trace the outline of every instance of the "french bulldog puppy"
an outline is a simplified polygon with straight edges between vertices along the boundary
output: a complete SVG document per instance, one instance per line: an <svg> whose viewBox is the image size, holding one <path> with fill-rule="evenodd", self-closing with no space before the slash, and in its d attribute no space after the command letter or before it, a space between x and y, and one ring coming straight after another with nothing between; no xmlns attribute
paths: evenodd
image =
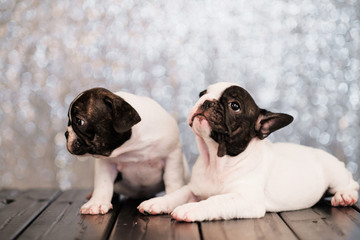
<svg viewBox="0 0 360 240"><path fill-rule="evenodd" d="M177 124L175 120L156 102L146 97L142 97L123 92L113 93L105 88L93 88L82 93L75 98L69 108L68 115L69 119L66 133L67 147L70 153L81 156L90 155L95 156L95 166L94 189L90 200L81 207L80 212L84 214L106 214L112 207L111 200L114 191L132 198L148 198L162 191L165 187L166 193L170 193L178 189L187 183L188 173L188 166L182 151Z"/></svg>
<svg viewBox="0 0 360 240"><path fill-rule="evenodd" d="M322 150L290 143L272 143L265 138L273 132L291 123L293 119L290 115L279 113L274 113L258 107L248 92L239 86L231 83L218 83L208 87L206 91L200 92L200 98L190 112L188 119L188 123L195 134L200 154L193 168L190 183L172 193L145 201L137 208L143 213L156 214L170 213L174 219L187 222L222 219L245 218L259 218L264 216L266 212L275 212L301 209L311 207L323 196L326 191L334 195L330 203L334 206L347 206L352 205L357 201L359 185L353 179L351 174L339 160Z"/></svg>

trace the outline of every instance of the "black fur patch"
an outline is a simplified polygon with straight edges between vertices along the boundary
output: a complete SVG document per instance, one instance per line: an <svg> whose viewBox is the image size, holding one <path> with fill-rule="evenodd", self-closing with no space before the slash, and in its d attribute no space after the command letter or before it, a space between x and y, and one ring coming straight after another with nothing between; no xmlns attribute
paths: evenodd
<svg viewBox="0 0 360 240"><path fill-rule="evenodd" d="M214 139L219 145L217 156L221 157L225 155L236 156L245 150L252 138L257 137L261 139L265 138L272 132L289 124L293 118L287 114L277 113L272 113L258 107L248 92L244 89L238 86L231 86L224 91L218 101L213 100L211 105L208 101L205 101L202 107L204 113L203 113L212 129L210 137Z"/></svg>
<svg viewBox="0 0 360 240"><path fill-rule="evenodd" d="M84 92L71 105L71 109L69 109L69 119L71 119L70 125L71 125L78 138L74 143L72 147L73 151L72 152L77 155L82 155L86 153L107 156L109 156L113 150L119 147L131 137L131 127L139 122L141 119L136 110L131 107L125 100L106 89L102 88L94 88Z"/></svg>

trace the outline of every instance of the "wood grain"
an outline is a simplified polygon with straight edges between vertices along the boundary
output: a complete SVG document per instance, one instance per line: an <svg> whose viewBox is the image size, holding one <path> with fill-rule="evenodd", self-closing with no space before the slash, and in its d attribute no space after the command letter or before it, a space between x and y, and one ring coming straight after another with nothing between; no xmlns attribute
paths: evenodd
<svg viewBox="0 0 360 240"><path fill-rule="evenodd" d="M14 190L2 190L0 195L2 200L2 205L0 211L0 236L4 239L14 239L22 233L42 212L55 198L59 195L60 191L55 189L34 189L21 192Z"/></svg>
<svg viewBox="0 0 360 240"><path fill-rule="evenodd" d="M359 225L360 214L351 207L341 208L330 207L324 204L318 204L312 208L297 211L285 212L280 214L290 227L300 239L332 239L336 240L341 239L359 239L360 235L360 223Z"/></svg>
<svg viewBox="0 0 360 240"><path fill-rule="evenodd" d="M21 235L19 239L65 239L107 239L108 235L109 235L117 215L116 209L118 204L114 204L115 208L105 215L81 215L79 212L81 205L86 202L86 197L90 190L70 190L65 192L49 207L45 210L43 214L39 216L27 230Z"/></svg>
<svg viewBox="0 0 360 240"><path fill-rule="evenodd" d="M226 239L224 240L241 239L251 240L256 239L274 239L278 240L285 239L360 239L360 214L358 206L332 208L328 200L323 201L311 208L302 210L277 213L267 213L263 219L244 219L195 223L183 223L173 220L169 215L145 216L138 212L137 207L141 201L139 200L124 199L120 201L118 196L114 196L113 201L114 209L104 215L80 215L79 210L90 190L82 189L75 189L63 192L56 189L32 189L23 191L11 189L2 189L0 193L0 239L70 239L83 240L92 239L110 239L175 240L191 239L198 240Z"/></svg>
<svg viewBox="0 0 360 240"><path fill-rule="evenodd" d="M138 212L137 207L141 201L128 200L122 204L118 218L111 235L110 239L135 239L173 240L179 240L183 239L186 240L190 239L199 240L200 238L197 223L180 223L173 220L169 215L149 216L145 216Z"/></svg>
<svg viewBox="0 0 360 240"><path fill-rule="evenodd" d="M207 222L201 223L201 228L204 240L215 240L219 239L230 240L239 240L243 239L247 240L256 239L274 239L279 240L283 239L286 240L297 239L295 235L292 232L276 213L267 213L263 218L257 219L244 219L221 221Z"/></svg>

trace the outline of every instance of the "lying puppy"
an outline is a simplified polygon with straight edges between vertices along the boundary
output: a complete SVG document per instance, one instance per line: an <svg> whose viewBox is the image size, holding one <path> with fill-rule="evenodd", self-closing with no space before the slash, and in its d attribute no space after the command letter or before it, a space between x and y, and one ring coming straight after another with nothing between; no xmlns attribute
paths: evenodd
<svg viewBox="0 0 360 240"><path fill-rule="evenodd" d="M200 98L189 114L188 122L196 136L200 155L193 168L191 180L189 184L170 194L143 202L138 208L140 212L154 214L171 213L176 220L190 222L196 221L241 218L256 218L263 217L266 211L273 212L302 209L310 207L318 201L326 191L334 195L331 201L333 206L348 206L357 202L359 185L352 178L351 173L346 170L344 164L331 155L321 150L289 143L278 143L274 144L265 139L268 135L292 122L293 118L287 114L273 113L258 107L247 91L240 87L230 83L218 83L211 86L205 91L200 94Z"/></svg>
<svg viewBox="0 0 360 240"><path fill-rule="evenodd" d="M166 193L171 193L185 184L188 177L188 168L186 160L183 154L176 121L158 104L149 98L137 96L123 92L114 93L102 88L94 88L81 93L70 105L68 114L69 120L67 130L65 134L67 141L67 147L70 153L77 155L93 155L95 159L95 170L94 189L91 199L81 207L80 212L84 214L105 214L112 207L111 200L114 189L114 181L117 180L115 184L115 191L133 198L148 198L163 190L165 185Z"/></svg>

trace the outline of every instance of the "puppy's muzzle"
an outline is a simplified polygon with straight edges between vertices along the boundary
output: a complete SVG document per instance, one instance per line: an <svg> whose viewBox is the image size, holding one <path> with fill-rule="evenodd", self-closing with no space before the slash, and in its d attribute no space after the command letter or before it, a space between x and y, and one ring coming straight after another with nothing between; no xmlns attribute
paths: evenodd
<svg viewBox="0 0 360 240"><path fill-rule="evenodd" d="M71 154L78 155L83 155L87 153L87 151L84 146L84 145L81 140L77 139L75 139L72 143L67 145L68 150Z"/></svg>
<svg viewBox="0 0 360 240"><path fill-rule="evenodd" d="M68 140L69 136L69 132L67 131L66 130L65 135L66 140Z"/></svg>
<svg viewBox="0 0 360 240"><path fill-rule="evenodd" d="M210 109L214 107L216 105L215 101L205 100L196 110L192 115L191 119L189 123L189 126L192 127L194 119L197 117L202 117L206 119L205 112Z"/></svg>
<svg viewBox="0 0 360 240"><path fill-rule="evenodd" d="M214 101L206 100L205 100L203 104L200 106L201 110L205 111L215 106L215 102Z"/></svg>

